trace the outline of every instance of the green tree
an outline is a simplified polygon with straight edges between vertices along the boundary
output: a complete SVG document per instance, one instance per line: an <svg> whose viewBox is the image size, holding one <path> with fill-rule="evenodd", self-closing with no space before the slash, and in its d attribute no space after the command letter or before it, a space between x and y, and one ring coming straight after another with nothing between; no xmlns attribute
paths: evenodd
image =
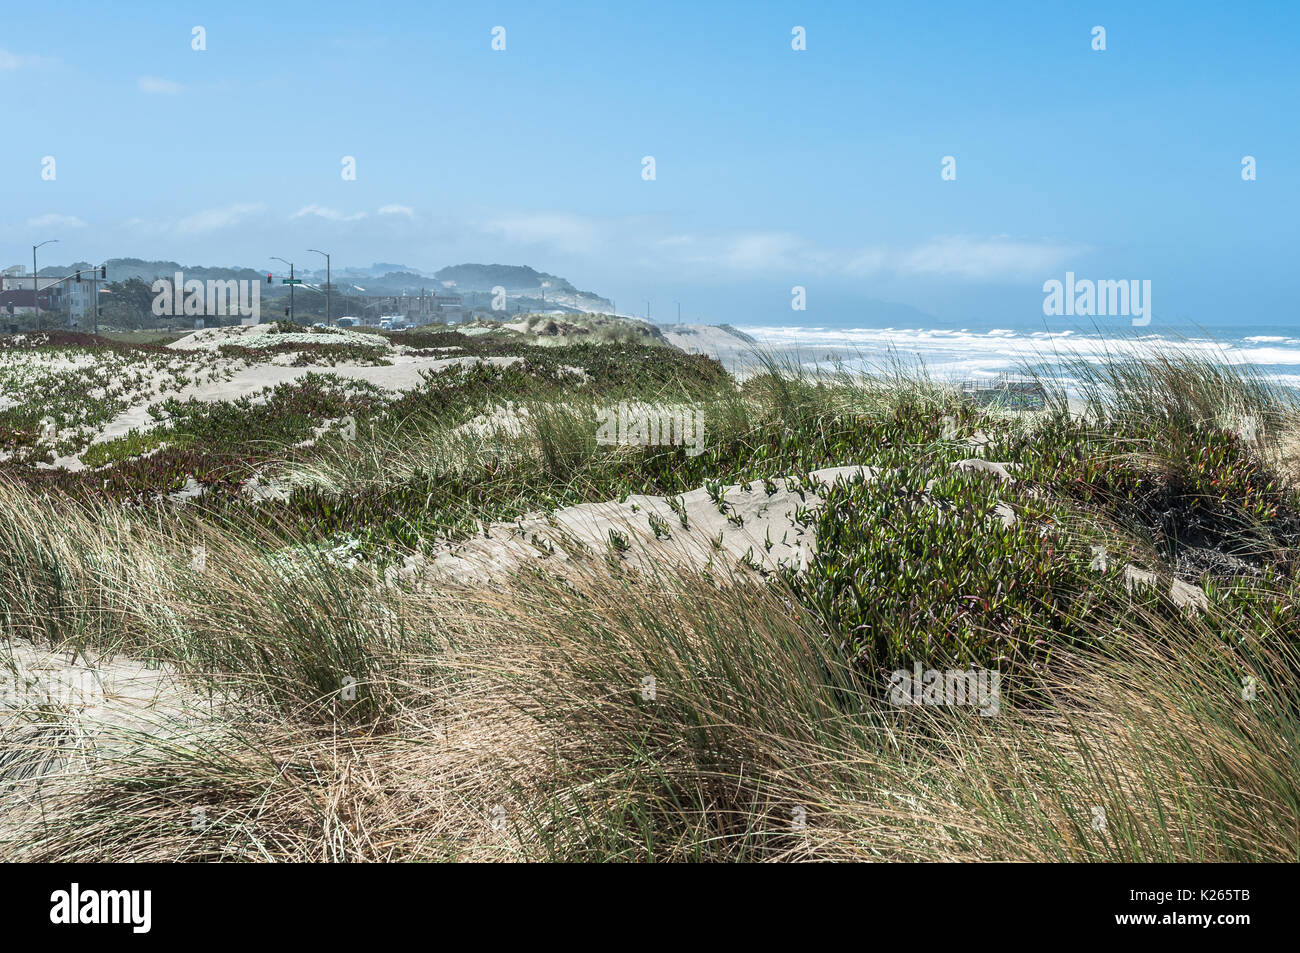
<svg viewBox="0 0 1300 953"><path fill-rule="evenodd" d="M105 293L100 295L102 312L99 323L125 328L139 328L153 325L157 320L152 313L153 293L150 285L137 277L132 277L120 282L108 282Z"/></svg>

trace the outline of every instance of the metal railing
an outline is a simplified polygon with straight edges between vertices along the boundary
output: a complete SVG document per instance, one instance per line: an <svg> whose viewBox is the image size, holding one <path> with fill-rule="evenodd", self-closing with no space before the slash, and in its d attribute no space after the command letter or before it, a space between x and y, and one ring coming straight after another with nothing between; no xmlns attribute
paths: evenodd
<svg viewBox="0 0 1300 953"><path fill-rule="evenodd" d="M1005 373L1001 373L996 378L969 379L959 384L959 392L964 396L971 398L981 405L994 404L1010 407L1020 407L1032 409L1042 408L1046 402L1046 392L1040 383L1032 377Z"/></svg>

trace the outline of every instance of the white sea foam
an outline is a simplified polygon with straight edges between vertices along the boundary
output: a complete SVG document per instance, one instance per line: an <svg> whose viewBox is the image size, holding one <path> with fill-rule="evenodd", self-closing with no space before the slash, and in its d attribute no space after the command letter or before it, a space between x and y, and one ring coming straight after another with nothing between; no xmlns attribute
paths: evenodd
<svg viewBox="0 0 1300 953"><path fill-rule="evenodd" d="M1100 361L1109 358L1158 353L1164 356L1192 356L1234 364L1254 364L1268 378L1289 386L1300 376L1286 371L1300 366L1300 338L1266 335L1217 340L1206 337L1182 337L1157 334L1104 335L1068 329L1057 331L1017 331L1008 329L860 328L841 329L789 326L739 328L757 341L760 349L790 354L808 366L839 362L848 368L868 367L888 359L919 360L931 375L939 378L991 376L1029 364L1040 365L1073 360Z"/></svg>

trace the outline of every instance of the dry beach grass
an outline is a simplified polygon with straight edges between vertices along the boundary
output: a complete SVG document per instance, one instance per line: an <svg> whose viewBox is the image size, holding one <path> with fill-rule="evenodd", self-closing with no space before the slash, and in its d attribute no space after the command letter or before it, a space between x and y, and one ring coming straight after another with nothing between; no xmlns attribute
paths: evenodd
<svg viewBox="0 0 1300 953"><path fill-rule="evenodd" d="M252 503L228 477L188 504L53 486L17 467L0 475L0 607L10 692L0 712L0 856L13 860L384 861L441 860L1296 860L1300 833L1300 708L1297 704L1295 408L1286 395L1210 364L1127 359L1083 380L1087 413L1006 414L969 407L937 383L902 377L808 379L779 366L735 386L676 365L656 379L610 377L591 353L555 348L554 367L583 365L591 380L541 369L535 391L519 367L448 370L417 392L356 412L356 436L236 462L291 490L285 497ZM618 500L628 522L647 518L627 501L697 497L673 527L683 537L709 513L740 518L739 493L782 500L785 486L807 486L818 505L781 504L780 518L823 542L798 566L755 565L724 546L700 562L653 558L661 533L558 535L561 553L489 567L490 584L437 574L438 553L529 519L561 523L565 508ZM596 446L589 419L608 392L697 404L708 419L709 451L689 459L680 447ZM942 669L982 666L1000 671L1000 706L992 718L969 706L894 705L882 687L889 671L917 662ZM40 665L95 668L102 692L91 706L11 691ZM509 433L464 424L510 398L531 409ZM871 467L878 478L807 479L819 467ZM195 415L163 424L170 434L211 423ZM1007 480L958 462L1005 462ZM1129 564L1154 574L1156 585L1133 585ZM1198 600L1172 599L1173 582L1198 590Z"/></svg>

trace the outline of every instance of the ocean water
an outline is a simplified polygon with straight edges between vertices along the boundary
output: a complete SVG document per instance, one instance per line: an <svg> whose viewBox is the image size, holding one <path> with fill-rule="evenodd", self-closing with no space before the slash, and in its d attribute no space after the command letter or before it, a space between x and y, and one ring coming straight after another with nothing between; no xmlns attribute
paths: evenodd
<svg viewBox="0 0 1300 953"><path fill-rule="evenodd" d="M994 378L1000 374L1030 371L1055 374L1067 382L1071 375L1062 371L1072 361L1102 362L1109 357L1138 354L1191 355L1225 363L1252 365L1264 379L1281 386L1300 388L1300 330L1271 327L1238 328L1223 326L1209 329L1188 324L1152 331L1150 327L1041 330L1008 327L968 328L777 326L737 326L757 341L760 350L798 361L809 368L839 365L848 370L869 370L899 361L905 366L921 366L934 379L956 382Z"/></svg>

